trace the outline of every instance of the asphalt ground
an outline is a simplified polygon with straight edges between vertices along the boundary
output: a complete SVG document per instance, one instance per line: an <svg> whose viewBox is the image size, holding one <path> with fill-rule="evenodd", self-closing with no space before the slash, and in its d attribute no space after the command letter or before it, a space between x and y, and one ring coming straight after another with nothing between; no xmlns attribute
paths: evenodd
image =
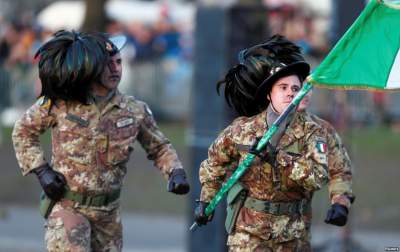
<svg viewBox="0 0 400 252"><path fill-rule="evenodd" d="M189 223L182 217L166 215L159 215L128 213L122 215L124 234L124 252L180 252L187 251L187 241ZM44 235L43 226L44 220L40 217L36 208L31 208L16 206L2 207L2 211L6 211L0 219L0 252L35 252L44 251L44 244L43 239ZM400 248L400 232L393 232L374 230L361 230L355 227L350 237L351 251L368 252L388 251L388 248ZM315 251L334 252L340 252L345 251L342 246L343 239L346 229L341 228L328 225L319 225L312 228L312 243Z"/></svg>

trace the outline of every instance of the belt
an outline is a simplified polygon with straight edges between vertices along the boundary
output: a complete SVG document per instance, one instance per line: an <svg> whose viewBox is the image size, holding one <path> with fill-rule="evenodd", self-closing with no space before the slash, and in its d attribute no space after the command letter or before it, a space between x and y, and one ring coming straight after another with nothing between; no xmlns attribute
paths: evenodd
<svg viewBox="0 0 400 252"><path fill-rule="evenodd" d="M283 215L300 214L304 214L310 212L311 208L310 200L303 199L299 201L287 202L276 202L264 201L249 197L247 197L244 204L245 207L261 212L265 212L276 215Z"/></svg>
<svg viewBox="0 0 400 252"><path fill-rule="evenodd" d="M85 206L93 206L97 207L106 206L110 203L115 201L116 200L120 197L120 189L115 190L110 192L111 193L100 194L92 196L81 194L67 189L64 195L64 198L71 200Z"/></svg>

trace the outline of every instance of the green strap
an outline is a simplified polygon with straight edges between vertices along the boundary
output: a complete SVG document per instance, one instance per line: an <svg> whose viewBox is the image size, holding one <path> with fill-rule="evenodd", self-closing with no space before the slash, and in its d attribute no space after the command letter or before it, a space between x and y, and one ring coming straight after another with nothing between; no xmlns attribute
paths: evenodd
<svg viewBox="0 0 400 252"><path fill-rule="evenodd" d="M97 207L106 206L110 203L115 201L116 200L120 197L120 191L119 189L111 192L107 194L100 194L92 196L85 195L75 192L68 190L67 189L64 195L64 198L71 200L85 206L93 206Z"/></svg>
<svg viewBox="0 0 400 252"><path fill-rule="evenodd" d="M282 215L301 214L309 213L311 209L311 205L309 201L305 199L299 201L289 202L276 202L264 201L249 197L247 197L244 206L253 210L261 212L265 212L276 215Z"/></svg>

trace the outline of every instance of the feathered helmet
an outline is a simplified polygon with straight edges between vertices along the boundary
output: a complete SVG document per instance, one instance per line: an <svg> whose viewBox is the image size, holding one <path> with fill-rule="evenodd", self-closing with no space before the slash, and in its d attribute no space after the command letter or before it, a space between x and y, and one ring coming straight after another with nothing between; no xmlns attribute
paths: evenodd
<svg viewBox="0 0 400 252"><path fill-rule="evenodd" d="M274 35L266 42L240 51L238 57L239 64L230 69L223 80L217 83L217 91L219 95L219 90L224 84L224 90L225 98L229 106L233 106L236 111L242 116L252 116L266 109L269 103L266 97L271 90L274 83L280 78L294 74L302 81L308 76L310 69L309 64L305 62L299 47L281 35Z"/></svg>
<svg viewBox="0 0 400 252"><path fill-rule="evenodd" d="M35 54L35 58L39 58L39 76L42 84L42 88L40 96L45 96L53 100L61 99L64 100L75 100L86 104L92 82L99 79L108 61L109 57L117 54L124 44L123 38L118 37L111 39L106 34L100 33L81 33L74 31L68 31L62 30L55 33L53 38L44 44Z"/></svg>

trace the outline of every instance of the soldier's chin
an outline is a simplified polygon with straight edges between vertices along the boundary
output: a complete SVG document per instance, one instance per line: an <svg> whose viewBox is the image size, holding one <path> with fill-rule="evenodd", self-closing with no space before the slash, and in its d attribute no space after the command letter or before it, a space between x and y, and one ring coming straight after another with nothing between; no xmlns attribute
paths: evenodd
<svg viewBox="0 0 400 252"><path fill-rule="evenodd" d="M120 79L121 78L111 78L108 85L110 88L114 89L119 85Z"/></svg>

